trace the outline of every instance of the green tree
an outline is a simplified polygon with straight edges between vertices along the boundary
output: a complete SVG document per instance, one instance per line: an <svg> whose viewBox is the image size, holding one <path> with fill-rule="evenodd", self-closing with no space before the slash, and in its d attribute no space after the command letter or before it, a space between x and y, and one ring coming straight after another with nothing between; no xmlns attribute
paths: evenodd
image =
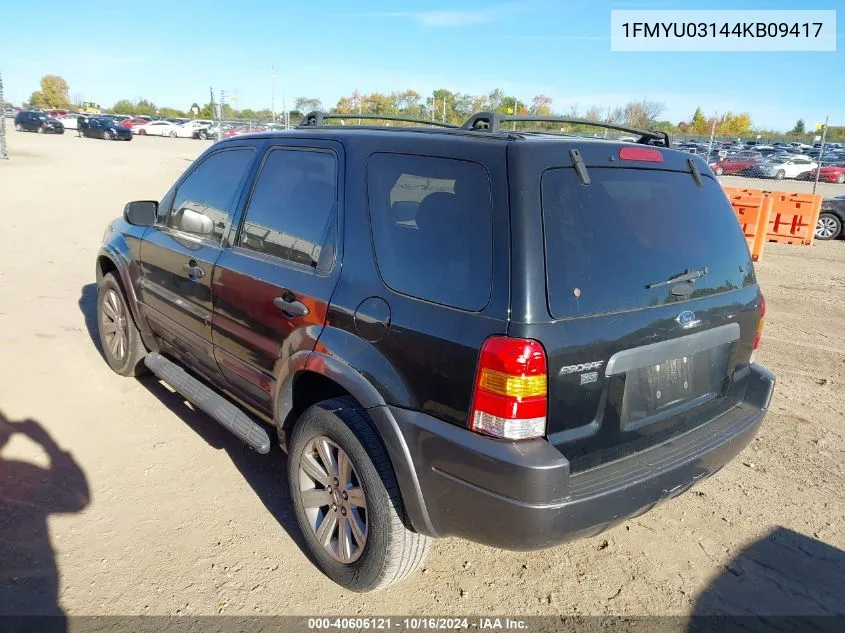
<svg viewBox="0 0 845 633"><path fill-rule="evenodd" d="M298 97L295 101L295 109L300 111L307 112L323 110L323 106L321 101L319 98L307 97Z"/></svg>
<svg viewBox="0 0 845 633"><path fill-rule="evenodd" d="M134 103L125 99L123 99L116 102L112 108L112 112L116 114L125 114L127 115L136 113L135 107L136 107Z"/></svg>
<svg viewBox="0 0 845 633"><path fill-rule="evenodd" d="M174 108L168 107L163 107L158 110L158 115L164 118L173 118L178 117L182 118L185 117L185 113L182 111Z"/></svg>
<svg viewBox="0 0 845 633"><path fill-rule="evenodd" d="M693 132L697 134L703 134L707 132L707 123L702 110L701 107L697 107L694 113L691 123L691 127Z"/></svg>
<svg viewBox="0 0 845 633"><path fill-rule="evenodd" d="M157 112L157 108L155 104L150 101L146 99L142 99L134 104L134 110L133 114L149 116L154 116Z"/></svg>
<svg viewBox="0 0 845 633"><path fill-rule="evenodd" d="M530 113L534 115L547 116L552 114L552 98L544 94L540 94L533 97L530 108Z"/></svg>
<svg viewBox="0 0 845 633"><path fill-rule="evenodd" d="M799 119L796 123L792 130L789 131L788 134L797 135L805 135L806 133L805 121L803 119Z"/></svg>

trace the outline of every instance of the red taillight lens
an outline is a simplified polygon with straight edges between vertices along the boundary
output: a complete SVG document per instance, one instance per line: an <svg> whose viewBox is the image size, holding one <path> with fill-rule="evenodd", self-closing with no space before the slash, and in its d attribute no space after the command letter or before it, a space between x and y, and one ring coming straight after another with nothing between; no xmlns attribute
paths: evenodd
<svg viewBox="0 0 845 633"><path fill-rule="evenodd" d="M766 312L766 303L765 298L761 296L761 305L759 323L758 321L756 336L754 341L753 348L755 351L759 347L763 330Z"/></svg>
<svg viewBox="0 0 845 633"><path fill-rule="evenodd" d="M504 337L493 337L485 341L481 351L470 416L470 430L505 439L526 439L544 436L546 428L547 398L547 365L545 352L541 344L536 340Z"/></svg>
<svg viewBox="0 0 845 633"><path fill-rule="evenodd" d="M633 147L624 147L620 149L619 158L625 160L630 160L652 162L663 162L663 156L662 152L656 149Z"/></svg>

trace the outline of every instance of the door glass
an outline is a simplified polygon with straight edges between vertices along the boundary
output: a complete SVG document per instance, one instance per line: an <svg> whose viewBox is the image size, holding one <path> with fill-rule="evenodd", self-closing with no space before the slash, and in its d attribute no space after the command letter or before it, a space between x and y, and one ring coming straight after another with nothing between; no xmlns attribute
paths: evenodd
<svg viewBox="0 0 845 633"><path fill-rule="evenodd" d="M333 243L335 230L336 176L337 169L335 155L329 152L275 149L269 153L261 170L248 206L244 223L237 243L240 247L323 270L331 269L334 249L325 247Z"/></svg>
<svg viewBox="0 0 845 633"><path fill-rule="evenodd" d="M227 233L240 184L253 157L253 149L244 147L218 152L205 159L178 187L175 194L172 209L167 218L166 226L197 235L218 244Z"/></svg>

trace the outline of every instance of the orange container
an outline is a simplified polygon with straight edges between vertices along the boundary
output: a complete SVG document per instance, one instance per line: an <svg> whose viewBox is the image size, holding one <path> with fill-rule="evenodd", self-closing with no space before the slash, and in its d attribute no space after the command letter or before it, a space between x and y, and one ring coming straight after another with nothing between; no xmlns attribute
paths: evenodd
<svg viewBox="0 0 845 633"><path fill-rule="evenodd" d="M744 234L753 260L758 261L762 260L764 246L767 240L767 232L773 200L770 194L761 190L726 187L724 189Z"/></svg>
<svg viewBox="0 0 845 633"><path fill-rule="evenodd" d="M816 225L819 215L823 196L818 194L786 193L772 193L773 203L772 210L768 223L766 239L772 242L809 245L813 243Z"/></svg>

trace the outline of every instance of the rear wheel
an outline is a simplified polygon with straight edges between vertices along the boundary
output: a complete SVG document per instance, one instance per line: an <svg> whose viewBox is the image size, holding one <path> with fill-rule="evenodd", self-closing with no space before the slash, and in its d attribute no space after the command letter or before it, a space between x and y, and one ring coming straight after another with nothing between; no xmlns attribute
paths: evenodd
<svg viewBox="0 0 845 633"><path fill-rule="evenodd" d="M821 240L831 240L836 238L840 235L842 228L842 222L836 215L829 213L821 213L819 217L815 231L815 238Z"/></svg>
<svg viewBox="0 0 845 633"><path fill-rule="evenodd" d="M145 135L147 134L146 130L141 129L141 130L138 131L139 136L140 135Z"/></svg>
<svg viewBox="0 0 845 633"><path fill-rule="evenodd" d="M45 131L44 127L43 126L39 126L37 129L37 133L39 134L43 134Z"/></svg>
<svg viewBox="0 0 845 633"><path fill-rule="evenodd" d="M715 174L718 176L719 176L723 175L724 171L723 167L721 166L717 166L715 170Z"/></svg>
<svg viewBox="0 0 845 633"><path fill-rule="evenodd" d="M110 367L117 373L124 376L134 376L144 374L146 369L143 360L147 352L125 299L121 285L114 273L108 273L103 279L98 289L97 310L97 320L99 336L104 355Z"/></svg>
<svg viewBox="0 0 845 633"><path fill-rule="evenodd" d="M298 420L292 434L288 462L289 482L297 521L310 551L319 568L336 583L352 591L365 592L384 588L406 577L421 565L427 553L430 539L408 529L404 523L405 513L396 477L380 439L355 401L350 398L338 398L321 402L307 409Z"/></svg>
<svg viewBox="0 0 845 633"><path fill-rule="evenodd" d="M177 132L174 130L169 133L170 138L177 138Z"/></svg>
<svg viewBox="0 0 845 633"><path fill-rule="evenodd" d="M208 136L207 132L204 130L200 130L198 134L198 138L201 140L207 140Z"/></svg>
<svg viewBox="0 0 845 633"><path fill-rule="evenodd" d="M109 141L112 137L110 132L108 131L104 131L103 136L103 140Z"/></svg>
<svg viewBox="0 0 845 633"><path fill-rule="evenodd" d="M775 175L775 178L779 180L781 180L785 178L785 172L782 170L778 170Z"/></svg>
<svg viewBox="0 0 845 633"><path fill-rule="evenodd" d="M23 128L23 127L20 123L16 123L14 126L16 131L20 132L24 131Z"/></svg>
<svg viewBox="0 0 845 633"><path fill-rule="evenodd" d="M845 183L845 172L841 172L837 175L836 180L837 184L841 184Z"/></svg>

